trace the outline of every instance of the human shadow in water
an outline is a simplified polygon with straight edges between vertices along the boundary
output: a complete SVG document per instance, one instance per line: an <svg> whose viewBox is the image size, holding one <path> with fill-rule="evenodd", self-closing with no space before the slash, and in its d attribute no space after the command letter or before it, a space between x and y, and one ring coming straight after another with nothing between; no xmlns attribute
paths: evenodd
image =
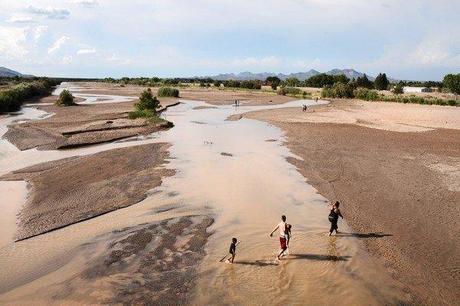
<svg viewBox="0 0 460 306"><path fill-rule="evenodd" d="M331 255L311 254L289 254L286 259L288 260L293 259L300 259L322 261L348 261L348 259L352 257L350 256L339 256Z"/></svg>
<svg viewBox="0 0 460 306"><path fill-rule="evenodd" d="M232 264L249 265L262 267L269 266L276 266L277 264L273 262L260 260L257 260L253 261L236 261Z"/></svg>
<svg viewBox="0 0 460 306"><path fill-rule="evenodd" d="M340 232L336 235L334 236L339 237L352 237L365 239L368 238L381 238L390 236L394 236L391 234L387 234L379 232L373 233L352 233Z"/></svg>

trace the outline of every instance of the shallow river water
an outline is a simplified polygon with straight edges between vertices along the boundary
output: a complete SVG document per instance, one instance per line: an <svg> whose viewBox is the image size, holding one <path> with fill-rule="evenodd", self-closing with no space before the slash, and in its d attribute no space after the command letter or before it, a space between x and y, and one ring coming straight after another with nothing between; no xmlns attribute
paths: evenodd
<svg viewBox="0 0 460 306"><path fill-rule="evenodd" d="M193 301L197 305L238 304L253 305L393 305L407 298L400 285L387 275L387 271L372 260L365 251L362 243L341 219L338 224L342 234L336 237L328 237L327 202L286 159L292 153L283 145L284 137L280 129L263 122L247 119L227 121L228 116L253 110L283 107L298 107L317 102L305 100L270 106L224 106L196 109L197 106L211 106L200 101L184 101L179 105L168 109L163 116L174 123L175 127L167 131L158 133L147 139L127 141L62 152L29 150L18 154L13 166L0 154L1 173L12 170L39 162L77 155L88 154L117 147L158 141L171 143L170 152L171 160L167 167L177 170L177 174L168 178L141 203L19 243L6 242L0 249L0 267L4 272L0 276L0 301L15 301L26 292L34 292L82 270L82 259L73 255L72 251L95 236L128 226L191 213L212 215L216 220L211 228L212 234L206 247L207 254L199 268L200 277ZM286 214L288 223L293 224L293 234L289 254L279 262L274 261L279 244L276 232L271 239L268 234L279 221L282 214ZM237 237L241 242L238 246L235 264L220 263L219 259L226 254L232 237ZM151 214L152 208L167 207L162 213ZM24 195L17 194L18 202L24 201ZM1 141L0 152L8 145Z"/></svg>

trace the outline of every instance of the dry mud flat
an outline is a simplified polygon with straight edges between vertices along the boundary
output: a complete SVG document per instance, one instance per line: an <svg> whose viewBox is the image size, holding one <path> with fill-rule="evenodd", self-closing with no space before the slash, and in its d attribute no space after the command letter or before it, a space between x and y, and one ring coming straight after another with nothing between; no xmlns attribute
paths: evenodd
<svg viewBox="0 0 460 306"><path fill-rule="evenodd" d="M348 101L336 102L329 106L310 109L306 114L297 109L269 110L245 114L244 117L267 121L283 129L286 134L288 147L302 159L288 158L318 191L331 200L340 200L343 204L343 212L348 223L363 236L368 250L388 267L394 277L407 285L418 304L429 305L458 305L460 298L460 227L458 220L460 213L460 108Z"/></svg>

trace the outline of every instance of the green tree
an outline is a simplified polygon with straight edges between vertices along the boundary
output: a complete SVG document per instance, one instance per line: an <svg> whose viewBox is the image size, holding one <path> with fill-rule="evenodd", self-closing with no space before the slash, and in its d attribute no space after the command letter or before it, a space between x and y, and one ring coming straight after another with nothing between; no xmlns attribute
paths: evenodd
<svg viewBox="0 0 460 306"><path fill-rule="evenodd" d="M139 102L135 104L136 109L141 110L150 110L156 112L157 108L161 105L160 104L159 100L155 97L154 97L150 88L148 88L141 93L139 100Z"/></svg>
<svg viewBox="0 0 460 306"><path fill-rule="evenodd" d="M374 82L374 85L377 90L384 90L388 89L389 83L389 82L385 73L379 73L379 74L376 78Z"/></svg>
<svg viewBox="0 0 460 306"><path fill-rule="evenodd" d="M267 77L265 81L265 84L271 86L272 89L274 90L278 89L277 88L281 83L281 79L275 76L269 76L271 77Z"/></svg>
<svg viewBox="0 0 460 306"><path fill-rule="evenodd" d="M404 84L401 82L398 83L398 85L397 83L393 89L393 93L396 94L401 94L405 91L403 90Z"/></svg>
<svg viewBox="0 0 460 306"><path fill-rule="evenodd" d="M320 88L326 86L331 86L335 83L334 80L334 76L325 74L326 73L322 73L311 77L305 81L305 86L310 87L315 87Z"/></svg>
<svg viewBox="0 0 460 306"><path fill-rule="evenodd" d="M74 103L74 98L72 94L71 94L69 90L66 89L61 92L57 101L56 100L56 105L63 106L67 106L76 105L75 101Z"/></svg>
<svg viewBox="0 0 460 306"><path fill-rule="evenodd" d="M340 74L338 75L333 76L334 83L341 83L346 84L351 80L343 74Z"/></svg>
<svg viewBox="0 0 460 306"><path fill-rule="evenodd" d="M443 87L447 88L449 91L457 95L459 95L460 93L460 73L458 74L446 74L443 80Z"/></svg>
<svg viewBox="0 0 460 306"><path fill-rule="evenodd" d="M289 77L291 78L288 78L283 82L284 86L291 87L297 87L301 85L301 81L298 79L294 77Z"/></svg>
<svg viewBox="0 0 460 306"><path fill-rule="evenodd" d="M356 83L355 86L358 87L368 88L370 89L374 87L372 81L369 80L366 74L365 73L362 77L358 77L355 82Z"/></svg>

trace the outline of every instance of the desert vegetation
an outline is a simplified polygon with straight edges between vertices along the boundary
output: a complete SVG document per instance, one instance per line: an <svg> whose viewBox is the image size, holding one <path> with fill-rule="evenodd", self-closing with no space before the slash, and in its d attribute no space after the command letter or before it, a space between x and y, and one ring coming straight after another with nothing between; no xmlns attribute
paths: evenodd
<svg viewBox="0 0 460 306"><path fill-rule="evenodd" d="M161 107L160 102L157 97L153 96L152 92L150 87L142 92L139 98L139 102L135 104L135 110L129 113L129 118L132 119L143 118L147 119L152 122L157 122L162 121L158 114L158 108Z"/></svg>
<svg viewBox="0 0 460 306"><path fill-rule="evenodd" d="M158 96L161 97L179 97L179 90L175 88L169 87L160 87L158 91Z"/></svg>
<svg viewBox="0 0 460 306"><path fill-rule="evenodd" d="M45 79L29 80L20 80L20 82L10 81L11 82L4 81L3 89L0 89L0 113L10 112L14 111L18 111L21 107L25 100L38 96L41 96L50 94L52 87L56 83L51 80L43 78Z"/></svg>
<svg viewBox="0 0 460 306"><path fill-rule="evenodd" d="M368 101L376 101L391 102L420 104L435 105L439 105L460 106L460 101L452 99L448 100L444 99L427 97L423 97L412 95L411 96L391 95L390 96L381 94L376 90L362 87L354 88L352 84L344 84L338 83L331 86L323 87L321 94L322 98L353 98ZM398 84L398 93L401 87Z"/></svg>
<svg viewBox="0 0 460 306"><path fill-rule="evenodd" d="M72 106L77 104L74 102L74 98L70 91L66 89L60 93L60 94L58 99L55 104L59 106Z"/></svg>

